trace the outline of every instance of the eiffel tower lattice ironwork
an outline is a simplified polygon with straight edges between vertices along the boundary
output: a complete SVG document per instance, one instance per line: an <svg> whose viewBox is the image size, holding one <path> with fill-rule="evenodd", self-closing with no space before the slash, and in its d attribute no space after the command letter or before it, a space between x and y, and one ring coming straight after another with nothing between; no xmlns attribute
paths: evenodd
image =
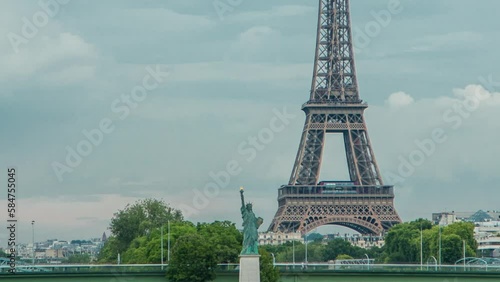
<svg viewBox="0 0 500 282"><path fill-rule="evenodd" d="M288 185L283 185L278 191L278 210L269 228L273 232L306 232L322 225L332 224L345 226L364 234L380 234L401 221L394 207L394 195L393 186L384 185L370 142L364 117L364 110L369 106L360 99L355 68L350 19L349 0L320 0L315 61L310 100L301 107L307 116L299 148L292 173ZM350 181L320 181L319 176L325 139L327 133L343 133Z"/></svg>

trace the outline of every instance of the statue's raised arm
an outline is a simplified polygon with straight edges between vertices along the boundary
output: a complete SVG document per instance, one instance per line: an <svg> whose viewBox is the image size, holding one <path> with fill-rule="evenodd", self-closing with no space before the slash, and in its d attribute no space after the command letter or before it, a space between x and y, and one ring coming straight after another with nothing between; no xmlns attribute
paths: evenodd
<svg viewBox="0 0 500 282"><path fill-rule="evenodd" d="M240 187L241 203L243 205L241 205L244 209L245 205L244 198L243 192L244 194L244 190L243 187Z"/></svg>

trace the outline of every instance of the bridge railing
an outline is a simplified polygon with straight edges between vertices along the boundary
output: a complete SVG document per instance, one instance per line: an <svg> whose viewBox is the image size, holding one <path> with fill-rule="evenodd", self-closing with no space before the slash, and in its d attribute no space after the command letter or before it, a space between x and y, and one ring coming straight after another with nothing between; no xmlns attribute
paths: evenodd
<svg viewBox="0 0 500 282"><path fill-rule="evenodd" d="M500 273L500 264L488 265L439 265L401 264L352 264L318 263L310 263L306 264L300 263L278 263L274 265L282 272L341 272L345 271L366 272L485 272ZM120 264L122 265L110 264L77 265L75 264L55 265L20 265L16 266L16 273L28 273L32 272L43 273L107 273L160 272L164 272L168 268L168 264ZM217 272L235 272L239 271L239 264L219 264L217 268ZM0 273L5 273L9 272L10 266L6 265L0 265Z"/></svg>
<svg viewBox="0 0 500 282"><path fill-rule="evenodd" d="M291 271L331 272L340 271L369 271L373 272L377 271L386 272L479 272L483 271L500 273L500 264L490 265L442 265L426 264L422 265L418 264L346 264L326 263L304 264L280 263L274 265L284 272Z"/></svg>
<svg viewBox="0 0 500 282"><path fill-rule="evenodd" d="M159 272L165 270L168 265L154 264L119 264L121 265L112 264L40 264L35 265L16 265L15 269L17 273L37 272L42 273L42 272L59 273L73 273L96 272L100 273L107 272ZM9 272L11 267L7 265L0 265L0 272L2 273Z"/></svg>

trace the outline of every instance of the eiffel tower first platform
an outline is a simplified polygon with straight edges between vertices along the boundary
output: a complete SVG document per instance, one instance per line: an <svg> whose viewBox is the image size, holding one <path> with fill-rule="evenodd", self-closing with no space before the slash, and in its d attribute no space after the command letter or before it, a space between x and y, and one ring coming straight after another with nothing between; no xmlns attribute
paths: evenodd
<svg viewBox="0 0 500 282"><path fill-rule="evenodd" d="M315 61L310 100L302 106L306 119L298 152L288 185L283 185L278 191L278 210L268 230L272 232L306 232L320 226L330 224L346 226L365 235L379 235L401 221L394 207L394 196L393 185L384 185L368 135L364 114L367 104L360 99L355 68L350 19L349 0L320 0ZM325 139L328 133L342 133L346 152L350 181L318 181Z"/></svg>

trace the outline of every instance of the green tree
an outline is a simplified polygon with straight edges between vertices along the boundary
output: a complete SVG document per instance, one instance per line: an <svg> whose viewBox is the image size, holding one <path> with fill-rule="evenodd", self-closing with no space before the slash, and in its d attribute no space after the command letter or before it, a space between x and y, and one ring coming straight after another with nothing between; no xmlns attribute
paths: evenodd
<svg viewBox="0 0 500 282"><path fill-rule="evenodd" d="M382 256L386 262L396 263L407 262L411 263L420 262L420 247L422 246L423 260L425 261L432 256L439 258L439 226L433 226L428 220L420 219L415 221L406 223L399 224L390 229L385 239L384 253ZM441 228L442 237L442 263L452 264L463 256L463 252L462 241L466 240L466 256L475 256L477 249L477 243L474 237L474 224L465 222L458 222ZM421 229L422 231L422 244L421 241Z"/></svg>
<svg viewBox="0 0 500 282"><path fill-rule="evenodd" d="M409 262L416 262L417 254L415 249L415 245L414 240L419 237L420 233L420 226L410 223L401 223L391 228L386 236L385 241L385 247L387 254L386 258L386 262L394 263ZM415 227L418 226L418 229Z"/></svg>
<svg viewBox="0 0 500 282"><path fill-rule="evenodd" d="M324 262L324 252L325 246L320 242L315 242L311 243L308 243L308 256L307 261L310 263L320 262Z"/></svg>
<svg viewBox="0 0 500 282"><path fill-rule="evenodd" d="M474 224L470 222L457 222L452 224L445 227L443 231L444 236L445 235L454 234L458 235L461 239L466 241L466 245L476 252L478 245L477 242L474 237Z"/></svg>
<svg viewBox="0 0 500 282"><path fill-rule="evenodd" d="M308 243L307 248L307 261L311 263L314 262L323 262L324 245L318 242L311 242L313 243ZM293 248L291 242L281 248L277 248L275 253L277 262L293 262ZM305 262L305 245L299 242L295 242L295 262Z"/></svg>
<svg viewBox="0 0 500 282"><path fill-rule="evenodd" d="M464 256L462 255L463 249L462 244L462 240L459 235L453 234L449 234L451 235L446 235L442 237L442 257L443 263L448 264L452 264Z"/></svg>
<svg viewBox="0 0 500 282"><path fill-rule="evenodd" d="M91 259L89 254L71 254L67 259L67 263L72 264L87 264L91 262Z"/></svg>
<svg viewBox="0 0 500 282"><path fill-rule="evenodd" d="M273 261L272 255L263 248L259 248L260 260L260 281L263 282L276 282L279 280L280 276L279 270L274 266Z"/></svg>
<svg viewBox="0 0 500 282"><path fill-rule="evenodd" d="M323 261L335 260L339 255L344 254L348 255L352 257L359 257L362 252L364 255L364 251L360 250L356 247L352 246L350 242L340 238L336 238L328 242L324 249L323 257Z"/></svg>
<svg viewBox="0 0 500 282"><path fill-rule="evenodd" d="M262 249L270 253L274 253L276 256L278 261L278 256L281 256L280 255L284 258L287 256L287 252L291 254L293 249L293 245L294 245L298 246L303 244L302 243L298 241L294 243L290 242L286 242L282 244L274 245L263 245L259 246L259 250ZM279 260L284 262L288 260L284 259L283 260Z"/></svg>
<svg viewBox="0 0 500 282"><path fill-rule="evenodd" d="M174 246L171 260L167 272L167 278L174 282L200 282L211 281L216 278L215 269L217 266L217 258L210 245L203 236L196 234L188 234L179 238Z"/></svg>
<svg viewBox="0 0 500 282"><path fill-rule="evenodd" d="M106 263L117 262L118 256L118 241L115 236L110 236L107 240L106 242L99 252L98 257L98 262L102 263Z"/></svg>
<svg viewBox="0 0 500 282"><path fill-rule="evenodd" d="M421 230L419 229L426 230L431 229L433 225L432 222L426 219L421 218L414 221L409 222L408 224L414 229Z"/></svg>
<svg viewBox="0 0 500 282"><path fill-rule="evenodd" d="M349 255L345 254L341 254L337 256L336 259L337 260L346 260L353 259L353 257Z"/></svg>
<svg viewBox="0 0 500 282"><path fill-rule="evenodd" d="M205 238L207 242L211 245L214 252L217 258L218 263L237 263L239 260L239 255L241 251L243 236L241 232L237 229L235 224L229 221L216 221L212 223L199 223L197 226L197 233Z"/></svg>
<svg viewBox="0 0 500 282"><path fill-rule="evenodd" d="M150 236L142 236L133 240L126 251L122 253L121 258L122 263L129 264L142 264L153 263L148 260L149 254L149 243L157 240L151 240L151 238L147 238ZM159 244L154 247L158 248Z"/></svg>
<svg viewBox="0 0 500 282"><path fill-rule="evenodd" d="M366 252L364 253L368 254L368 255L370 259L376 259L374 260L378 263L383 263L383 262L385 258L384 256L384 252L385 248L384 247L380 247L374 246L370 248L364 251Z"/></svg>
<svg viewBox="0 0 500 282"><path fill-rule="evenodd" d="M113 242L116 249L112 250L118 253L123 253L129 246L129 245L134 239L147 234L163 225L165 225L167 221L182 221L183 217L181 212L171 207L163 201L155 199L146 199L144 200L140 200L131 205L127 205L124 209L116 212L111 220L110 229L113 235L116 239L116 242Z"/></svg>
<svg viewBox="0 0 500 282"><path fill-rule="evenodd" d="M161 231L160 228L154 229L148 234L134 239L127 250L122 255L122 262L125 263L150 264L157 263L161 263ZM182 222L172 222L170 225L170 238L171 246L174 246L178 238L184 235L196 233L196 228L193 223L186 221ZM164 263L168 257L168 231L167 226L163 226L164 256Z"/></svg>
<svg viewBox="0 0 500 282"><path fill-rule="evenodd" d="M305 245L299 241L293 242L295 243L290 242L280 245L270 245L260 246L261 249L264 249L269 252L275 254L277 262L293 262L293 256L294 256L293 252L295 249L295 261L300 262L304 261L305 255Z"/></svg>

